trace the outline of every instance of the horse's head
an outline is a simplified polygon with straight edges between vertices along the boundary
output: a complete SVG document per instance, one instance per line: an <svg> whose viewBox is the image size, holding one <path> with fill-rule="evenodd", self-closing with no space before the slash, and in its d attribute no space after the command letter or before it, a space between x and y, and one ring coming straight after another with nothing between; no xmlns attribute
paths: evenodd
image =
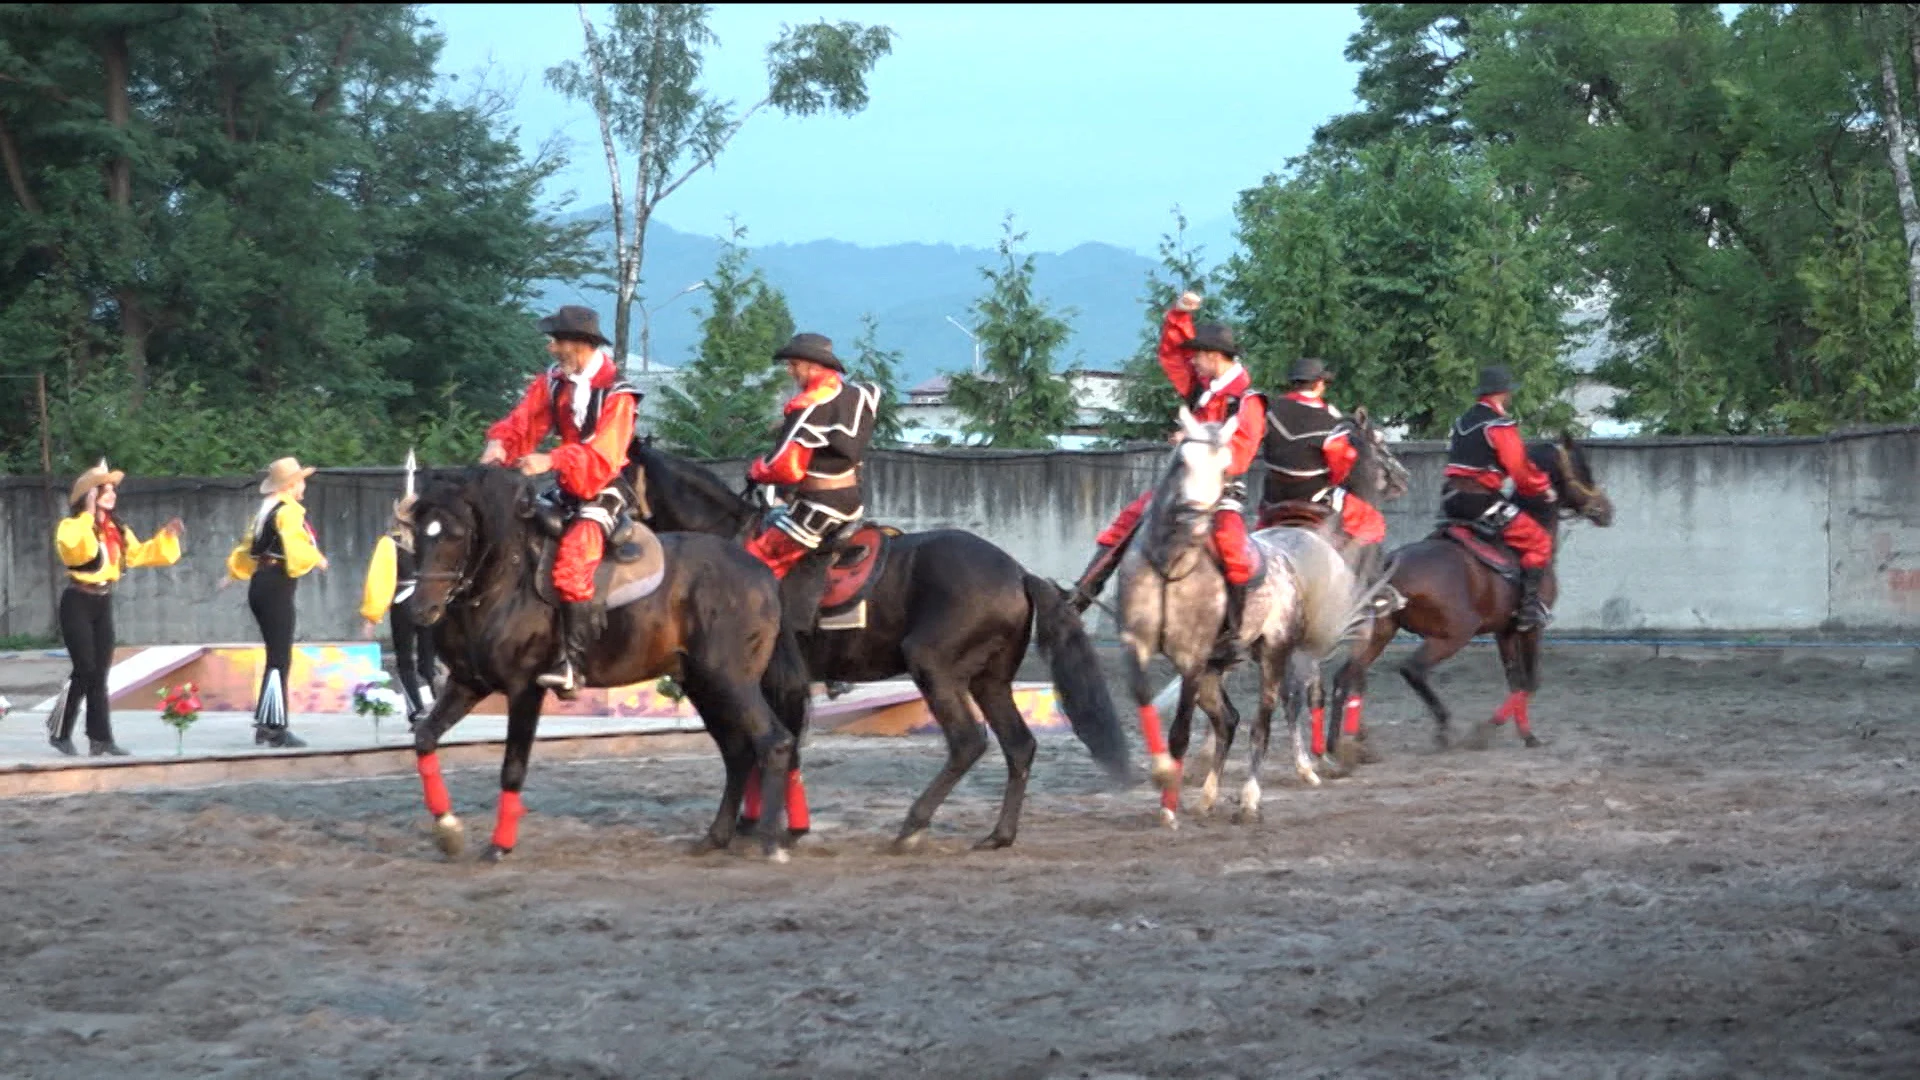
<svg viewBox="0 0 1920 1080"><path fill-rule="evenodd" d="M509 508L520 487L518 475L500 467L479 466L435 477L420 494L412 512L418 583L411 602L415 622L429 627L444 617L451 605L472 589L489 553L499 539L489 534L504 528L513 517Z"/></svg>
<svg viewBox="0 0 1920 1080"><path fill-rule="evenodd" d="M1557 442L1541 444L1546 460L1543 465L1553 484L1562 506L1600 527L1611 527L1615 510L1609 497L1594 479L1590 465L1584 451L1569 433L1563 433Z"/></svg>
<svg viewBox="0 0 1920 1080"><path fill-rule="evenodd" d="M1389 448L1383 430L1373 425L1365 407L1356 408L1350 419L1358 436L1352 440L1356 450L1356 458L1347 486L1369 502L1376 505L1403 497L1410 490L1409 472Z"/></svg>
<svg viewBox="0 0 1920 1080"><path fill-rule="evenodd" d="M758 519L751 503L701 464L676 456L652 444L652 435L632 446L630 468L637 474L635 487L644 491L644 502L649 511L645 524L660 532L697 532L729 537L742 537Z"/></svg>
<svg viewBox="0 0 1920 1080"><path fill-rule="evenodd" d="M1155 505L1159 527L1148 540L1147 554L1151 563L1167 578L1176 580L1189 574L1206 554L1213 512L1223 496L1232 459L1231 425L1198 421L1184 406L1180 411L1181 438L1172 451L1167 474L1156 491Z"/></svg>

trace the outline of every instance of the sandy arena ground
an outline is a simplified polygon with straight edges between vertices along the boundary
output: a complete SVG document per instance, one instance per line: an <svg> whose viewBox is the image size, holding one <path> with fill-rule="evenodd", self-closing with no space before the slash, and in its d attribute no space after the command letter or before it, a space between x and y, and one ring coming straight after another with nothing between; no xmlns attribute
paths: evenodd
<svg viewBox="0 0 1920 1080"><path fill-rule="evenodd" d="M908 802L938 766L926 741L819 739L807 758L817 830L785 868L740 853L690 858L683 845L706 826L721 774L715 757L542 766L536 752L520 849L503 867L441 861L410 779L0 803L0 1077L294 1077L1581 1077L1920 1076L1920 731L1916 669L1749 660L1624 662L1557 653L1534 711L1546 748L1526 752L1507 733L1488 751L1432 752L1429 727L1396 677L1377 680L1375 739L1389 759L1355 779L1304 790L1281 754L1270 760L1265 823L1156 826L1149 789L1107 794L1077 743L1046 741L1018 846L995 854L966 850L990 825L1003 774L997 753L985 759L936 821L936 843L916 856L883 853ZM1440 686L1465 716L1484 716L1501 697L1490 648L1445 668ZM449 777L476 842L491 828L493 770Z"/></svg>

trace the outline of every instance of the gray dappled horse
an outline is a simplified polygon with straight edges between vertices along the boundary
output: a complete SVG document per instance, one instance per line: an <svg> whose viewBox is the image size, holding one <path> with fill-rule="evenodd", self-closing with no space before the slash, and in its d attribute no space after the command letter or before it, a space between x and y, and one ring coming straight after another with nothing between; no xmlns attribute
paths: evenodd
<svg viewBox="0 0 1920 1080"><path fill-rule="evenodd" d="M1226 581L1210 551L1212 514L1224 494L1231 457L1231 424L1202 423L1183 407L1180 416L1184 439L1175 449L1119 570L1120 596L1117 614L1130 678L1155 779L1162 789L1162 822L1176 826L1180 801L1180 775L1195 704L1208 715L1217 747L1203 791L1202 814L1211 812L1239 717L1222 689L1223 671L1211 663L1225 611ZM1249 777L1242 791L1237 820L1258 819L1259 775L1276 702L1284 690L1297 772L1311 784L1320 782L1300 725L1300 706L1318 682L1320 666L1343 639L1356 617L1354 575L1333 545L1315 530L1278 527L1251 536L1265 569L1248 588L1239 639L1261 666L1261 701L1252 738ZM1162 736L1160 717L1146 678L1146 666L1155 653L1168 657L1180 676L1177 711L1169 736Z"/></svg>

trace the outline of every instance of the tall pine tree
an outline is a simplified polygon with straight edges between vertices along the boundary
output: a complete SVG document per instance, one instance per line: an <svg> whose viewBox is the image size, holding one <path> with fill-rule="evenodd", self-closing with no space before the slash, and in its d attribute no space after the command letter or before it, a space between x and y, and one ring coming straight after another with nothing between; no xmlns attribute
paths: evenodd
<svg viewBox="0 0 1920 1080"><path fill-rule="evenodd" d="M681 369L680 378L662 386L663 401L656 434L675 450L703 459L735 459L765 451L777 424L785 370L771 359L774 351L794 334L794 323L783 294L766 282L760 270L750 265L745 228L735 225L707 282L707 310L702 322L702 337L695 360Z"/></svg>
<svg viewBox="0 0 1920 1080"><path fill-rule="evenodd" d="M981 322L976 332L982 343L983 373L950 373L949 402L964 416L964 433L992 448L1049 449L1055 436L1065 433L1074 423L1076 411L1069 379L1054 370L1054 356L1069 337L1068 311L1056 313L1033 293L1034 258L1018 251L1027 234L1015 232L1012 215L1007 216L998 248L1000 266L981 269L990 289L972 308Z"/></svg>

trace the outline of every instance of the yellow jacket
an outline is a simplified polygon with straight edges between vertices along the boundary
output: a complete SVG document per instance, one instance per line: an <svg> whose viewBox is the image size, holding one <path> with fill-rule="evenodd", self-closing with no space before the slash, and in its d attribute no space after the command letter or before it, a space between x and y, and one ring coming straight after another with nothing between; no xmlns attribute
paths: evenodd
<svg viewBox="0 0 1920 1080"><path fill-rule="evenodd" d="M397 583L397 543L391 534L383 534L377 542L371 558L364 587L361 614L367 622L378 623L384 619L393 602Z"/></svg>
<svg viewBox="0 0 1920 1080"><path fill-rule="evenodd" d="M84 584L104 584L118 580L126 567L153 567L174 565L182 556L178 538L171 533L163 532L144 542L139 541L131 529L120 524L120 560L102 559L102 540L99 523L92 512L84 511L58 522L55 539L57 551L72 580ZM93 564L97 558L102 564L89 571L75 569Z"/></svg>
<svg viewBox="0 0 1920 1080"><path fill-rule="evenodd" d="M304 507L297 502L283 498L275 520L285 559L287 576L297 579L315 569L323 559L306 519ZM230 577L242 581L249 580L257 569L257 563L250 553L255 539L254 526L250 525L244 538L230 553L226 564ZM256 514L255 523L261 519Z"/></svg>

